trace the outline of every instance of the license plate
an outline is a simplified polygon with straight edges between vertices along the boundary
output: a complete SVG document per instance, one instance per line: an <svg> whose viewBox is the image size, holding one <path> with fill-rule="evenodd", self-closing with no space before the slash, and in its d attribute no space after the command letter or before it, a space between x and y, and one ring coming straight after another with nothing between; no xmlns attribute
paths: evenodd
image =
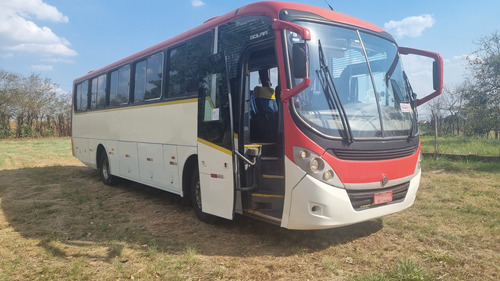
<svg viewBox="0 0 500 281"><path fill-rule="evenodd" d="M393 195L392 191L388 191L390 192L386 192L374 194L374 205L381 204L385 203L390 202L393 200Z"/></svg>

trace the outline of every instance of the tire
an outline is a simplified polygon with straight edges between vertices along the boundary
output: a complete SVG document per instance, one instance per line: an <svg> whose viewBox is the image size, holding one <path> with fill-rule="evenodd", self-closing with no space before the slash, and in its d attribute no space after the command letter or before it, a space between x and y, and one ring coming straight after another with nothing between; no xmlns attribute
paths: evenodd
<svg viewBox="0 0 500 281"><path fill-rule="evenodd" d="M117 184L117 179L115 176L111 175L109 167L109 161L105 151L103 151L100 155L99 161L100 161L99 169L100 177L103 183L110 186L113 186Z"/></svg>
<svg viewBox="0 0 500 281"><path fill-rule="evenodd" d="M202 211L202 207L201 192L199 175L198 168L196 168L193 172L190 184L190 191L191 203L196 215L199 220L208 223L214 223L216 219L216 217L212 215L206 213Z"/></svg>

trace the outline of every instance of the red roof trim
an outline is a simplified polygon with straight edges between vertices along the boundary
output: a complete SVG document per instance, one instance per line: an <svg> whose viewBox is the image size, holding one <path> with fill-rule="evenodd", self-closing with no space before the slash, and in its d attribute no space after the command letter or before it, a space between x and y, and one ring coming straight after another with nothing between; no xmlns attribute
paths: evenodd
<svg viewBox="0 0 500 281"><path fill-rule="evenodd" d="M263 15L274 19L278 19L280 11L284 9L297 10L305 11L316 14L327 19L344 24L356 26L377 32L383 32L383 29L375 25L365 21L342 13L319 7L303 4L284 2L263 1L247 5L218 17L210 18L202 24L192 29L166 40L134 54L99 69L90 72L76 79L75 83L88 78L92 77L97 74L108 71L153 53L160 51L185 40L208 31L227 22L236 19L245 15Z"/></svg>

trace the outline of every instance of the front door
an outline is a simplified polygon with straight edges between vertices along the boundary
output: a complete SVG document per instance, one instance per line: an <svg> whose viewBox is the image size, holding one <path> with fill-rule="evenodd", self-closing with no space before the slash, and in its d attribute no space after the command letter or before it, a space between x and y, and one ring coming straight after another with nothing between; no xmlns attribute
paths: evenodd
<svg viewBox="0 0 500 281"><path fill-rule="evenodd" d="M231 140L232 137L230 123L230 106L224 61L220 59L212 58L209 69L201 79L198 106L198 161L200 176L201 203L203 212L232 220L234 211L234 184L232 143Z"/></svg>

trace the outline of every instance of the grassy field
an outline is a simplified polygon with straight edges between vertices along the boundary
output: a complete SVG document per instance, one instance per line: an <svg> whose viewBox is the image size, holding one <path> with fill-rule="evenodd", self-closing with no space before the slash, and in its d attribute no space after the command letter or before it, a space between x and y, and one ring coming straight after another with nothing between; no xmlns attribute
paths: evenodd
<svg viewBox="0 0 500 281"><path fill-rule="evenodd" d="M268 280L500 280L500 162L471 162L451 161L445 158L430 158L423 161L424 174L415 205L404 212L344 228L318 231L292 231L243 217L211 225L199 222L190 208L182 205L179 197L134 183L124 182L115 187L104 186L99 180L97 172L91 170L72 157L69 139L46 139L42 140L0 141L0 280Z"/></svg>
<svg viewBox="0 0 500 281"><path fill-rule="evenodd" d="M491 157L500 157L500 139L492 139L457 136L451 136L449 137L438 137L438 150L439 154L452 155L471 155ZM435 141L433 136L424 136L421 138L422 146L422 153L435 153Z"/></svg>

